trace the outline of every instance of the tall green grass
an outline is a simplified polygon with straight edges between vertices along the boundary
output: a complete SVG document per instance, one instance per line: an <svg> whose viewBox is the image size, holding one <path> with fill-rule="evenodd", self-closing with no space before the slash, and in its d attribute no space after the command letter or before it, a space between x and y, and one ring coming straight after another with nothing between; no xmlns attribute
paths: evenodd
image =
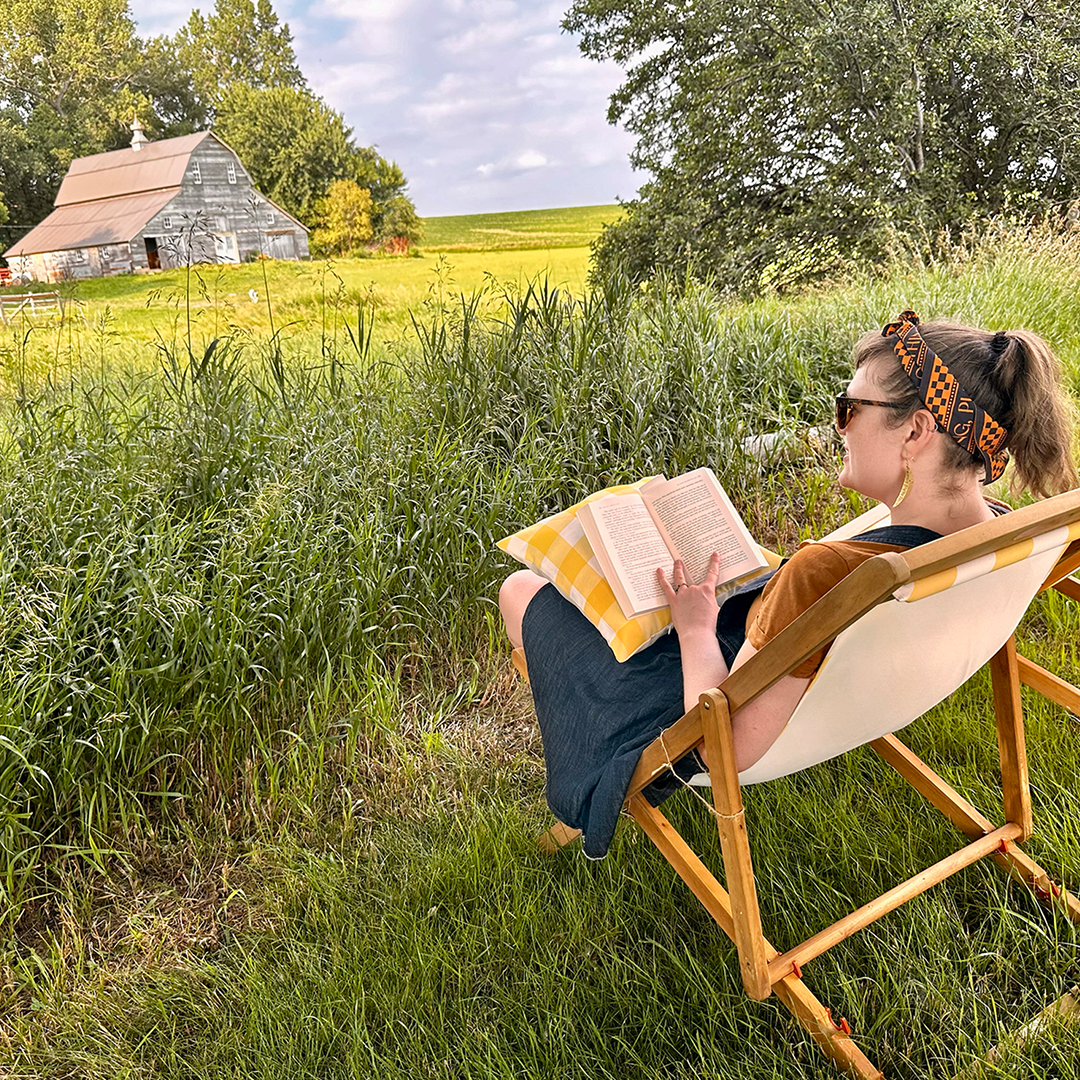
<svg viewBox="0 0 1080 1080"><path fill-rule="evenodd" d="M219 836L243 866L254 836L267 846L243 888L265 921L174 969L133 970L104 990L90 966L68 969L89 947L41 930L38 950L9 953L10 1067L31 1075L326 1076L812 1076L828 1070L776 1013L742 999L731 954L665 867L624 833L603 867L538 860L530 840L543 821L539 762L527 749L493 755L496 704L508 699L494 597L508 565L492 545L500 536L609 483L711 463L763 541L782 548L833 525L859 507L833 485L834 451L818 446L764 471L742 451L745 436L826 424L855 337L906 307L992 326L1028 325L1058 346L1074 388L1080 375L1080 333L1071 314L1080 268L1073 241L1003 234L957 251L948 266L896 262L885 276L840 283L798 298L738 303L701 284L660 282L645 290L614 280L580 298L540 282L506 293L498 315L476 295L432 304L416 314L409 346L383 347L365 309L336 308L308 349L238 333L162 339L152 357L124 352L105 320L92 349L31 354L20 336L6 337L0 363L8 392L0 448L0 893L5 924L24 934L73 864L114 874L151 848ZM991 876L974 870L814 966L880 1061L898 1076L947 1075L1076 975L1076 934ZM801 938L865 898L870 886L949 851L952 836L859 754L749 794L767 920L779 938ZM1080 875L1080 839L1074 806L1080 747L1060 710L1033 708L1031 731L1040 854L1074 886ZM973 690L913 728L914 743L993 815L985 704ZM1028 650L1068 677L1077 676L1076 613L1050 599L1024 625ZM319 828L340 833L321 854L304 853L295 836ZM214 917L224 928L237 894L223 873ZM1061 1036L1061 1077L1078 1077L1075 1039ZM704 842L709 823L676 803L680 823ZM1032 1050L1001 1074L1035 1075L1042 1059Z"/></svg>

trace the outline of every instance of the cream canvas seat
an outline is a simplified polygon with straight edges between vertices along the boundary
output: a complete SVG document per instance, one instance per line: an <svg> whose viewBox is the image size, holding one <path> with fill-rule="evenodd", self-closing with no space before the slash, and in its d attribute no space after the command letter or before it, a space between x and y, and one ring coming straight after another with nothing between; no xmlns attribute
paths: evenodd
<svg viewBox="0 0 1080 1080"><path fill-rule="evenodd" d="M627 794L626 807L736 946L745 990L755 1000L777 995L838 1066L862 1078L882 1076L802 981L802 966L852 934L966 866L986 856L1041 894L1055 896L1070 918L1080 923L1080 901L1057 886L1018 846L1033 833L1020 693L1021 680L1075 711L1080 711L1080 691L1016 653L1013 632L1038 591L1052 586L1080 600L1080 584L1068 577L1080 564L1080 493L1078 489L916 548L877 555L862 564L671 727L643 753ZM781 952L763 935L740 787L785 776L867 743L966 835L969 844L798 945ZM1006 823L998 828L907 748L893 734L951 694L987 662L991 671ZM640 794L676 758L701 745L707 750L726 890L659 811ZM730 716L831 640L825 660L778 740L756 764L739 774L734 767ZM839 540L880 523L889 512L879 507L832 535ZM558 824L545 837L547 847L564 844L578 834Z"/></svg>

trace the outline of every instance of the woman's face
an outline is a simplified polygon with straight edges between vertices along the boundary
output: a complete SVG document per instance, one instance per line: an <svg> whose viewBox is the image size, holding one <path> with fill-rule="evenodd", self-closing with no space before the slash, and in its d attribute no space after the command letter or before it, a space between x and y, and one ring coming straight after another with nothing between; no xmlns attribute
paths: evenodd
<svg viewBox="0 0 1080 1080"><path fill-rule="evenodd" d="M858 405L842 434L844 445L843 465L838 480L841 486L857 491L870 498L890 504L894 501L902 483L905 471L902 448L907 431L906 425L888 429L885 422L891 417L895 420L895 411L877 406ZM883 386L880 377L882 366L881 361L870 361L857 370L846 391L849 396L878 401L887 401L895 399Z"/></svg>

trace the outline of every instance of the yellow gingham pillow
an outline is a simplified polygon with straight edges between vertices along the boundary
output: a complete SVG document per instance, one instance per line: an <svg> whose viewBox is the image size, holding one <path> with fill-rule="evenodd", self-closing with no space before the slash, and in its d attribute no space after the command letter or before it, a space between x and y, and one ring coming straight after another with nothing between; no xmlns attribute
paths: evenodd
<svg viewBox="0 0 1080 1080"><path fill-rule="evenodd" d="M650 477L631 484L611 487L593 494L578 504L499 541L497 546L554 585L561 595L577 607L602 634L619 662L623 662L670 630L671 616L667 608L628 619L622 612L576 516L578 507L606 495L631 493L642 487Z"/></svg>

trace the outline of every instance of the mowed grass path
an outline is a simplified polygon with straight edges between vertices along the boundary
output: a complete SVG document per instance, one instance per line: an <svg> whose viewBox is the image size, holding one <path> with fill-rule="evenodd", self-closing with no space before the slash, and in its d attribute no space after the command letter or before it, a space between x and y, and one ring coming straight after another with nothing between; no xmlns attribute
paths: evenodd
<svg viewBox="0 0 1080 1080"><path fill-rule="evenodd" d="M617 205L434 218L425 221L425 242L418 256L199 266L191 271L179 270L79 282L66 288L76 303L77 316L90 330L108 326L111 332L147 342L170 337L177 320L184 331L189 309L197 337L214 336L233 327L259 335L287 325L291 334L320 329L325 304L352 312L360 302L375 313L379 337L396 338L411 326L410 314L442 299L488 288L495 303L500 294L540 277L575 294L582 293L589 266L589 245L606 223L622 213Z"/></svg>

